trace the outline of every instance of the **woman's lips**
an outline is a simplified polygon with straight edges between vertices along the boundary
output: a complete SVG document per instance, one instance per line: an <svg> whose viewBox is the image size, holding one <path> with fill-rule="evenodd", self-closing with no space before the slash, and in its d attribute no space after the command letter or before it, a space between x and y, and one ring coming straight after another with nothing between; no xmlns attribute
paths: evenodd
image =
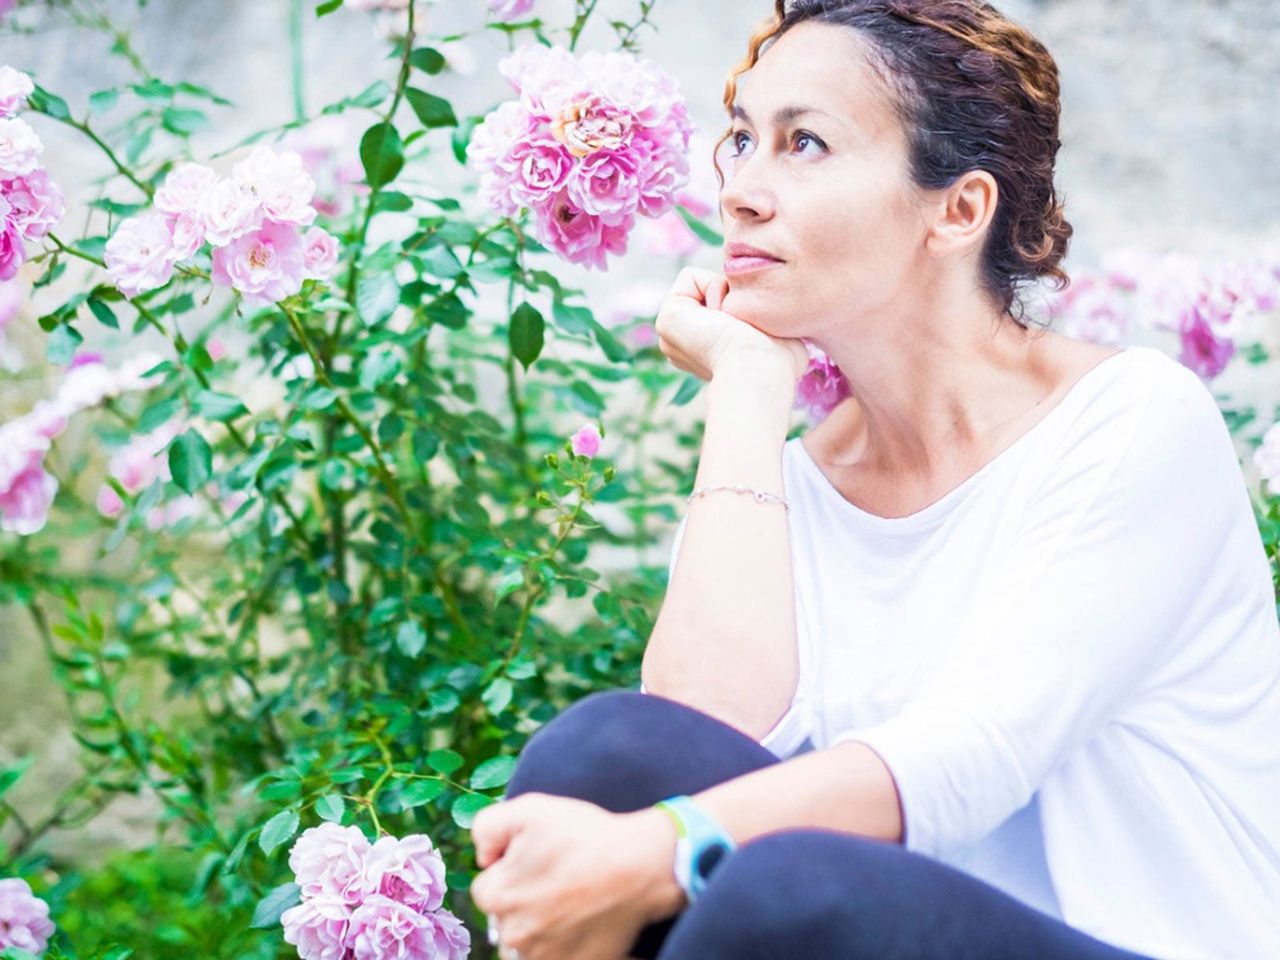
<svg viewBox="0 0 1280 960"><path fill-rule="evenodd" d="M724 259L724 270L727 275L740 275L778 265L785 262L777 259L757 256L735 256Z"/></svg>

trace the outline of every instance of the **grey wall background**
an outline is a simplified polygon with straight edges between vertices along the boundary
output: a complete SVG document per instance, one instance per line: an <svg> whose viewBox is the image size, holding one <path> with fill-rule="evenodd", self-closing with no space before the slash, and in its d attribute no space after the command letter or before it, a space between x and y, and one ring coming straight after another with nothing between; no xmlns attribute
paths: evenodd
<svg viewBox="0 0 1280 960"><path fill-rule="evenodd" d="M1280 54L1280 2L1272 0L1008 0L999 7L1037 33L1058 59L1065 87L1060 181L1076 231L1068 266L1091 267L1108 251L1131 246L1155 252L1179 250L1211 258L1241 255L1280 240ZM222 149L253 131L292 118L287 37L288 0L152 0L141 11L132 0L104 0L96 5L129 31L143 60L160 78L203 83L234 102L235 108L214 111L215 127L195 141L197 158ZM642 30L643 51L678 77L700 133L714 138L726 124L721 101L724 76L743 54L750 30L772 9L770 0L659 0L652 18L658 31ZM0 759L33 749L43 756L37 774L18 795L34 799L74 774L77 747L65 733L58 691L49 687L48 669L18 611L0 610ZM109 40L29 8L20 22L45 25L34 35L17 35L0 28L0 61L30 72L82 113L88 93L132 79L124 62L108 55ZM306 16L307 105L310 112L394 73L383 42L368 14L341 11L320 20ZM507 48L503 36L481 30L450 52L460 70L442 75L433 87L453 100L460 114L483 111L511 94L493 67ZM633 243L633 251L605 275L566 264L556 268L568 282L585 288L600 311L623 299L655 304L675 275L671 260L654 258ZM104 160L69 129L36 117L51 172L73 201L64 232L73 233L94 178L109 172ZM86 832L54 838L54 846L83 852L146 841L152 806L143 798L116 804ZM443 0L427 8L429 34L473 32L482 25L486 0ZM613 46L608 19L634 19L635 0L601 0L597 21L580 42L579 50ZM465 175L446 154L435 169L414 172L447 190ZM570 22L572 0L540 0L538 10L550 23ZM354 121L349 147L352 157L368 113ZM714 268L717 252L704 249L693 262Z"/></svg>

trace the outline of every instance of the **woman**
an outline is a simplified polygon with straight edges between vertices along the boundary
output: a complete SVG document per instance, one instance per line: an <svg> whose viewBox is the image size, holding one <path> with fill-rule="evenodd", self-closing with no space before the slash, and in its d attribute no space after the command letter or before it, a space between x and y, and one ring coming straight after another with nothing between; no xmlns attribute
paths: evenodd
<svg viewBox="0 0 1280 960"><path fill-rule="evenodd" d="M1211 394L1193 373L1151 347L1110 350L1026 326L1018 309L1020 283L1056 277L1071 234L1053 185L1059 114L1057 67L1037 40L977 0L781 0L725 94L733 121L721 200L727 242L724 274L684 270L657 319L662 348L674 364L709 380L706 427L694 491L674 544L669 589L644 657L642 691L601 691L573 705L530 738L503 802L476 816L474 902L492 918L503 957L538 960L830 957L1229 960L1280 956L1280 640L1271 575L1229 433ZM824 349L848 379L853 394L804 437L786 438L796 383L808 360L802 337Z"/></svg>

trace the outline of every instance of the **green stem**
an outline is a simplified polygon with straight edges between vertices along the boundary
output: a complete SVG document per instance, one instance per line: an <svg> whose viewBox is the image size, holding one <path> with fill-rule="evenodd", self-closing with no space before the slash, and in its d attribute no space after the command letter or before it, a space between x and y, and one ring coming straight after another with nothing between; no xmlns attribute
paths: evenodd
<svg viewBox="0 0 1280 960"><path fill-rule="evenodd" d="M306 118L304 65L304 44L303 40L304 26L304 0L290 0L289 23L289 31L291 62L291 78L295 121L301 122Z"/></svg>

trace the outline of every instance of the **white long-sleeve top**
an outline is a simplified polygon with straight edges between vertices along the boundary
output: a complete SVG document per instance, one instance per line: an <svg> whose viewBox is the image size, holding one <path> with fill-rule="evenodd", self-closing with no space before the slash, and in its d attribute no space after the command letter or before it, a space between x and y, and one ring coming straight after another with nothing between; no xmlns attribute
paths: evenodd
<svg viewBox="0 0 1280 960"><path fill-rule="evenodd" d="M1267 960L1280 957L1280 624L1270 569L1229 430L1210 391L1195 374L1154 347L1132 346L1089 369L1039 422L970 478L927 507L903 518L883 518L851 504L822 474L796 436L784 445L783 470L794 575L800 679L791 707L761 742L780 758L857 739L877 752L893 774L903 805L906 849L946 862L1104 941L1164 960ZM676 531L669 572L673 575L688 515Z"/></svg>

